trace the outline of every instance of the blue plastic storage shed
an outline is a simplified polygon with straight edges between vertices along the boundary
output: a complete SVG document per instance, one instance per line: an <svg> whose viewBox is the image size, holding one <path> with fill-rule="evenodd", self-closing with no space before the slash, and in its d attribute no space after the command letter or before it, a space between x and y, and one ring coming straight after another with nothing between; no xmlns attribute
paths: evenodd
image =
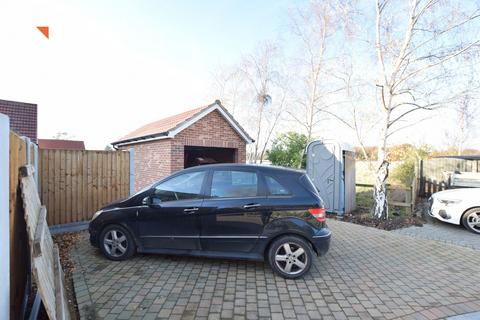
<svg viewBox="0 0 480 320"><path fill-rule="evenodd" d="M318 140L310 143L307 147L307 161L306 165L307 173L317 188L321 196L324 201L327 212L336 213L340 215L351 212L356 209L355 188L355 153L353 147L345 145L333 140Z"/></svg>

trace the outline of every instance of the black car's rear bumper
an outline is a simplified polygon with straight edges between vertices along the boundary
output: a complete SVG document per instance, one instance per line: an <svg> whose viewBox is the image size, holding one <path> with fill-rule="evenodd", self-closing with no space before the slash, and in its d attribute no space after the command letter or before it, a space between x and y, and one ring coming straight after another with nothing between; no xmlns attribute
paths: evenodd
<svg viewBox="0 0 480 320"><path fill-rule="evenodd" d="M330 229L326 228L319 229L319 230L316 234L312 236L311 240L315 248L314 248L316 252L320 255L324 255L328 252L330 244L331 237L331 233Z"/></svg>

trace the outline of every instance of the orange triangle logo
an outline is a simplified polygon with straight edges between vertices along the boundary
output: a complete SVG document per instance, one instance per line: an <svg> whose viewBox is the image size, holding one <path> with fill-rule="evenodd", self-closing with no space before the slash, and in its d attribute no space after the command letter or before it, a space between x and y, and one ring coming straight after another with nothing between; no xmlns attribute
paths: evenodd
<svg viewBox="0 0 480 320"><path fill-rule="evenodd" d="M47 26L37 26L37 28L48 40L49 38L49 27Z"/></svg>

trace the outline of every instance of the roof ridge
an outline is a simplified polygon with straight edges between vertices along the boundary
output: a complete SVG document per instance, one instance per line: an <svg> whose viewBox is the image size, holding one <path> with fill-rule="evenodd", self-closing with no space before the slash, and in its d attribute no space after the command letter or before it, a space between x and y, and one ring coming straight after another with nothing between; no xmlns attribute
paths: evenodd
<svg viewBox="0 0 480 320"><path fill-rule="evenodd" d="M117 142L138 138L144 136L153 135L152 133L148 134L141 133L149 130L148 129L154 130L153 126L156 127L160 124L164 123L166 128L170 121L179 118L175 123L173 123L167 128L163 131L168 131L173 129L185 121L187 121L205 109L211 107L216 104L218 100L214 102L214 103L191 109L159 119L148 123L132 131L118 140ZM154 134L159 134L163 132L158 132L157 132Z"/></svg>
<svg viewBox="0 0 480 320"><path fill-rule="evenodd" d="M194 123L187 124L192 121L196 122L203 113L211 107L211 111L218 109L223 116L237 132L241 136L248 141L252 140L245 131L222 104L219 100L215 100L215 102L204 106L192 109L176 114L148 123L134 130L118 140L112 143L112 145L134 143L139 140L153 139L165 137L165 138L174 136L177 132L183 130L185 125L189 126ZM210 111L204 114L205 115L211 112Z"/></svg>

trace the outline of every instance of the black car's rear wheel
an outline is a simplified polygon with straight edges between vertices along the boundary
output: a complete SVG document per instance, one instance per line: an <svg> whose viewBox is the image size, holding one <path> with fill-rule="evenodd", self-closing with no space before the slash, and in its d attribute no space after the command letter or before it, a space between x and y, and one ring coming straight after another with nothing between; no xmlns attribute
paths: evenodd
<svg viewBox="0 0 480 320"><path fill-rule="evenodd" d="M135 252L135 244L132 237L128 231L123 227L119 225L110 225L105 228L102 232L100 236L100 240L99 246L103 254L109 259L117 261L127 259L131 257Z"/></svg>
<svg viewBox="0 0 480 320"><path fill-rule="evenodd" d="M309 271L310 267L311 267L313 254L310 245L303 239L299 237L290 235L281 237L273 242L270 247L268 253L268 258L270 265L274 271L282 277L291 279L298 278L302 276Z"/></svg>

